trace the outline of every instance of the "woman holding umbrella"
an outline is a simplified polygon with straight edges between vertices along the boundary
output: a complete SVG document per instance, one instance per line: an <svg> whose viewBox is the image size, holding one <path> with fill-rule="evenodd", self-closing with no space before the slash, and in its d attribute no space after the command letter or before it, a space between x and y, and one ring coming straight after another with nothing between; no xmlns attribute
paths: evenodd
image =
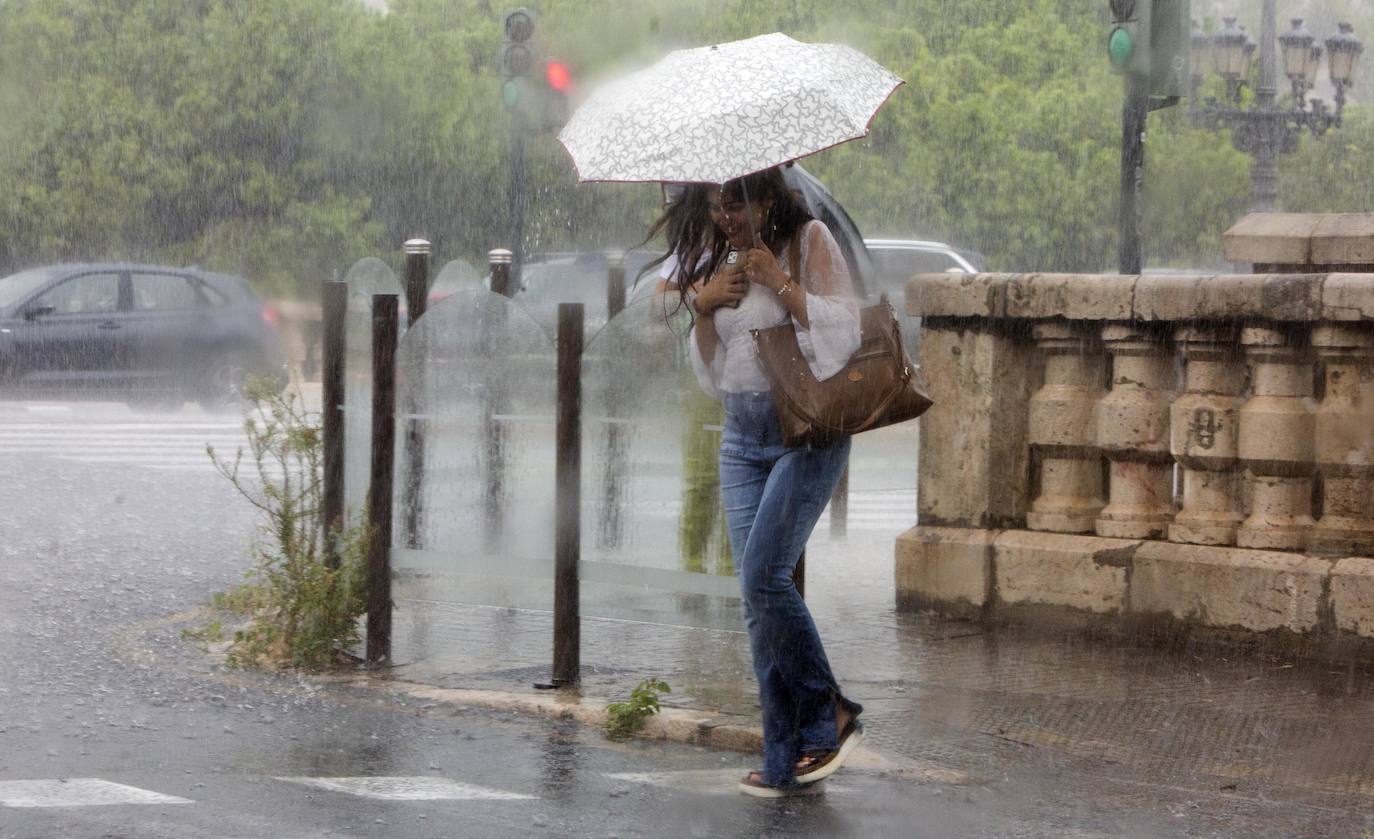
<svg viewBox="0 0 1374 839"><path fill-rule="evenodd" d="M702 225L681 225L669 246L679 265L698 265L692 280L678 287L697 317L690 336L693 365L702 388L725 403L726 420L719 457L722 494L740 582L763 715L765 765L739 782L742 792L765 798L815 791L814 785L837 770L861 739L860 706L844 697L833 675L809 610L793 583L793 572L809 537L846 464L850 443L848 437L824 448L786 448L767 380L754 349L750 330L774 326L791 318L814 374L823 380L840 369L859 346L858 306L841 250L825 225L811 218L774 168L711 188Z"/></svg>
<svg viewBox="0 0 1374 839"><path fill-rule="evenodd" d="M691 336L692 362L702 387L725 402L726 422L720 453L721 486L735 562L740 577L764 720L764 767L741 780L743 792L771 798L807 791L838 768L861 738L860 707L842 696L809 613L791 578L803 548L843 469L850 446L846 437L824 448L788 448L781 443L781 428L750 331L793 321L799 345L817 379L828 378L842 368L859 345L858 305L843 254L825 225L811 218L784 184L780 165L866 135L874 115L903 81L851 47L833 44L808 44L774 33L734 42L672 52L648 68L603 85L582 104L559 135L582 181L715 183L705 215L669 234L678 265L693 267L678 287L697 315Z"/></svg>

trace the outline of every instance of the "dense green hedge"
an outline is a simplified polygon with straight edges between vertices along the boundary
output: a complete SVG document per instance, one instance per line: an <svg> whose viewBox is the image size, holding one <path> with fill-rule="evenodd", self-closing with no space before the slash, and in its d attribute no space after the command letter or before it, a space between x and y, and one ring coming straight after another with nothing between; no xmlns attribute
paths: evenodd
<svg viewBox="0 0 1374 839"><path fill-rule="evenodd" d="M411 234L431 237L441 258L479 259L488 248L507 244L507 122L499 106L495 66L503 6L477 0L392 0L389 15L371 13L357 0L107 0L0 0L0 270L62 259L130 258L190 262L244 274L272 293L303 293L365 254L394 254ZM804 40L844 40L869 53L909 81L876 120L871 137L807 160L873 235L940 237L986 254L991 269L1109 270L1114 261L1120 130L1120 80L1108 72L1104 55L1106 3L1083 0L1027 0L1021 3L930 0L689 0L653 7L628 0L545 0L539 21L547 49L574 63L585 90L599 74L618 72L603 56L620 55L627 66L647 62L666 49L781 30ZM1248 158L1231 148L1228 136L1192 129L1177 108L1151 116L1145 229L1148 264L1210 266L1216 262L1218 236L1249 204ZM569 161L552 136L530 140L528 250L632 244L654 212L657 190L646 186L576 185ZM1281 202L1294 210L1370 210L1374 117L1354 107L1344 131L1313 141L1282 161Z"/></svg>

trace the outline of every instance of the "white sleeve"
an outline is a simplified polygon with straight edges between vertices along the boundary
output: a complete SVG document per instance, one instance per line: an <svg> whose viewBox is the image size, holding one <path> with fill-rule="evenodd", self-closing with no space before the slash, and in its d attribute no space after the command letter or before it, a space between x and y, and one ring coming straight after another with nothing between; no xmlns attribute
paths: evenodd
<svg viewBox="0 0 1374 839"><path fill-rule="evenodd" d="M699 347L697 337L697 331L694 324L689 335L690 360L700 386L705 393L718 400L723 400L724 396L718 385L724 373L725 348L722 342L718 347L711 364L706 364Z"/></svg>
<svg viewBox="0 0 1374 839"><path fill-rule="evenodd" d="M798 344L818 380L827 379L839 372L858 349L860 342L859 301L854 297L852 280L838 244L823 223L813 220L800 232L802 285L808 292L806 298L809 328L803 328L795 321Z"/></svg>

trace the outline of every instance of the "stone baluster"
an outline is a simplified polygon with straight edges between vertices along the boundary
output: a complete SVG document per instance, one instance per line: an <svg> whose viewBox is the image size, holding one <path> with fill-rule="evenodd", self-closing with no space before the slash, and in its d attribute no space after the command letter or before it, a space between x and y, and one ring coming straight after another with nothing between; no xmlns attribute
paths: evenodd
<svg viewBox="0 0 1374 839"><path fill-rule="evenodd" d="M1237 544L1242 547L1299 551L1307 546L1313 525L1311 513L1315 418L1313 396L1314 375L1309 353L1293 332L1263 327L1243 328L1241 338L1251 370L1251 395L1240 410L1238 455L1250 492L1250 514L1237 531Z"/></svg>
<svg viewBox="0 0 1374 839"><path fill-rule="evenodd" d="M1186 364L1186 390L1171 406L1171 451L1183 471L1183 506L1168 529L1171 542L1224 546L1235 544L1237 528L1243 520L1237 452L1239 414L1246 377L1236 328L1183 326L1175 329L1174 340Z"/></svg>
<svg viewBox="0 0 1374 839"><path fill-rule="evenodd" d="M1176 375L1165 335L1143 325L1109 324L1102 329L1103 344L1113 359L1112 390L1099 402L1095 438L1109 462L1109 501L1094 523L1098 536L1134 539L1163 538L1174 513L1173 494L1173 460L1169 447L1170 410Z"/></svg>
<svg viewBox="0 0 1374 839"><path fill-rule="evenodd" d="M1090 533L1103 503L1101 455L1095 440L1095 410L1103 391L1104 361L1091 324L1057 323L1038 324L1034 331L1035 340L1044 357L1044 385L1030 398L1029 440L1040 461L1038 493L1026 518L1029 529L1069 533Z"/></svg>
<svg viewBox="0 0 1374 839"><path fill-rule="evenodd" d="M1318 358L1324 362L1324 395L1315 413L1315 460L1323 481L1323 514L1312 535L1313 550L1333 554L1346 553L1368 555L1374 552L1374 332L1360 325L1321 325L1312 332L1312 343Z"/></svg>

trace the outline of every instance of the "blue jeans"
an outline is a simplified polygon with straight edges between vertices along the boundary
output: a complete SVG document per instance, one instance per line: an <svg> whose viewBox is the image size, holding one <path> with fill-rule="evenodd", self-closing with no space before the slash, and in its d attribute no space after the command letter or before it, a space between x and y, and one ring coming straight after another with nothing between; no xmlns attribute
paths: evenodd
<svg viewBox="0 0 1374 839"><path fill-rule="evenodd" d="M739 575L755 673L758 680L764 732L763 782L773 785L792 784L795 764L803 752L836 747L835 706L837 699L855 714L860 707L844 699L833 675L810 613L793 582L793 572L817 521L843 473L850 448L849 437L824 448L787 448L782 441L780 424L769 392L726 393L726 418L720 453L720 480L735 565Z"/></svg>

